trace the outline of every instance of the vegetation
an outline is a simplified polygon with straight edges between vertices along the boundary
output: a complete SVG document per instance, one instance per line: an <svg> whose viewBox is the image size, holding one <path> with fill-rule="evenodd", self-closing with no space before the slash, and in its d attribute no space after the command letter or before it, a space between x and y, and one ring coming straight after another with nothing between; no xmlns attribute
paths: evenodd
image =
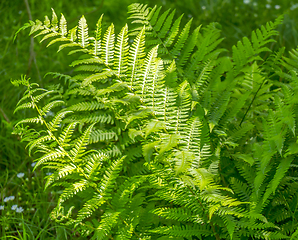
<svg viewBox="0 0 298 240"><path fill-rule="evenodd" d="M83 15L76 27L69 27L63 14L58 18L54 10L50 19L31 21L18 31L30 28L30 34L49 46L56 44L60 57L65 58L65 51L71 56L71 68L47 73L48 85L39 80L35 83L25 76L11 82L17 86L22 86L25 91L15 110L19 120L14 128L15 138L27 143L28 157L18 161L31 166L31 158L35 159L32 168L46 170L33 172L29 166L28 173L18 173L22 164L10 179L8 170L1 194L4 203L1 207L1 232L4 238L31 239L66 238L90 239L294 239L298 237L297 207L298 203L296 118L298 113L296 92L298 88L297 67L298 52L294 49L287 52L283 46L290 46L278 36L283 26L283 15L265 24L252 32L250 37L244 37L231 47L223 37L231 32L221 33L222 25L214 22L203 25L194 24L195 20L157 6L151 8L143 4L133 4L129 6L128 23L121 27L117 24L108 24L102 15L96 23L95 31L90 31ZM15 196L9 193L21 188L26 189L25 196L19 191L18 201L24 203L21 198L26 198L26 210L19 204L15 204ZM6 121L8 132L13 130L11 122ZM249 1L244 1L243 6L255 6ZM57 224L41 216L48 216L51 210L50 216ZM15 186L14 190L6 189L12 182ZM22 152L22 145L18 142L17 149ZM42 191L44 186L51 190Z"/></svg>

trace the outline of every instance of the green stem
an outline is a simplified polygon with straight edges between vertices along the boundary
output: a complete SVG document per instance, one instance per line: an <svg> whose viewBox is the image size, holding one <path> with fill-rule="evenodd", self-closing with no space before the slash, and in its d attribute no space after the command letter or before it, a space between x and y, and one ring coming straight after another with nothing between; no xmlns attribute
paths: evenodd
<svg viewBox="0 0 298 240"><path fill-rule="evenodd" d="M263 85L266 80L266 78L260 85L253 98L250 104L243 117L239 125L240 127L243 122L245 118L253 103L256 98L257 95Z"/></svg>

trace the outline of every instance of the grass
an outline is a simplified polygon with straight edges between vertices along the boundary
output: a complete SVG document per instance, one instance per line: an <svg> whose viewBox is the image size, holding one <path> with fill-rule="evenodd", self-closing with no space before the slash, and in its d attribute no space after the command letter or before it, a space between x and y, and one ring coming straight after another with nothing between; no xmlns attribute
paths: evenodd
<svg viewBox="0 0 298 240"><path fill-rule="evenodd" d="M52 239L59 235L61 239L67 239L67 236L72 236L73 232L61 227L50 220L49 215L55 204L58 192L56 192L50 189L44 191L44 179L47 175L42 171L38 171L32 172L33 164L27 159L19 167L15 166L15 170L6 170L5 174L1 175L1 196L6 196L1 203L0 218L0 223L1 227L0 232L0 236L4 239L14 238L15 239Z"/></svg>

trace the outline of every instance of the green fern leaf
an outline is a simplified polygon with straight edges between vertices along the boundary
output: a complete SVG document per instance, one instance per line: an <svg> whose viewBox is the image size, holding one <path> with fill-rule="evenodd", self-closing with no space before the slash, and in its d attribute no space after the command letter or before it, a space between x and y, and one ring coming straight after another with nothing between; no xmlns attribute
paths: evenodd
<svg viewBox="0 0 298 240"><path fill-rule="evenodd" d="M37 139L33 141L32 141L28 144L29 148L28 150L30 156L31 154L31 153L34 147L35 149L35 147L39 148L42 143L47 142L53 141L55 139L51 136L49 135L45 135L47 136L40 137ZM43 148L46 146L42 146Z"/></svg>
<svg viewBox="0 0 298 240"><path fill-rule="evenodd" d="M78 30L78 36L79 42L83 48L85 48L89 46L89 41L88 26L86 20L84 16L82 16L79 21Z"/></svg>
<svg viewBox="0 0 298 240"><path fill-rule="evenodd" d="M59 30L60 28L60 32L62 36L62 37L66 37L67 33L68 33L67 28L67 22L63 14L61 13L60 23Z"/></svg>
<svg viewBox="0 0 298 240"><path fill-rule="evenodd" d="M95 231L94 237L95 237L99 240L104 240L110 231L117 223L118 218L120 213L118 212L105 212L102 217L99 225Z"/></svg>
<svg viewBox="0 0 298 240"><path fill-rule="evenodd" d="M129 49L128 42L128 27L126 24L125 27L123 27L117 38L117 43L115 47L115 61L114 65L116 68L118 77L126 76L125 75L126 73L128 68L127 64L128 60L128 53Z"/></svg>
<svg viewBox="0 0 298 240"><path fill-rule="evenodd" d="M52 17L51 26L51 30L56 31L58 31L58 18L53 8L52 9Z"/></svg>
<svg viewBox="0 0 298 240"><path fill-rule="evenodd" d="M180 237L190 238L195 236L200 238L206 236L213 236L213 234L211 230L203 228L198 225L192 226L194 227L187 225L183 226L179 226L173 225L175 226L169 226L159 227L151 231L152 232L166 235Z"/></svg>
<svg viewBox="0 0 298 240"><path fill-rule="evenodd" d="M64 161L63 158L68 155L67 154L66 152L56 148L50 152L46 154L37 160L37 162L34 168L34 170L39 166L48 162L52 162L57 161L57 162L62 161L62 162Z"/></svg>
<svg viewBox="0 0 298 240"><path fill-rule="evenodd" d="M85 150L87 145L89 141L90 135L95 124L96 123L93 123L87 128L83 134L79 139L80 140L76 141L75 146L70 151L71 154L73 158L73 161L75 161L79 159L84 155L86 154Z"/></svg>
<svg viewBox="0 0 298 240"><path fill-rule="evenodd" d="M41 109L41 110L44 116L45 115L51 110L51 109L62 105L66 103L65 102L61 100L57 100L49 103Z"/></svg>
<svg viewBox="0 0 298 240"><path fill-rule="evenodd" d="M174 56L174 58L176 58L180 52L186 41L189 35L189 32L192 21L192 20L193 19L189 20L183 29L178 38L178 40L171 51L170 50L170 54ZM182 60L185 61L185 59Z"/></svg>
<svg viewBox="0 0 298 240"><path fill-rule="evenodd" d="M96 27L95 36L93 46L93 54L96 56L100 54L101 50L101 41L102 27L102 23L103 15L101 15L101 16L97 22Z"/></svg>
<svg viewBox="0 0 298 240"><path fill-rule="evenodd" d="M59 126L61 123L66 114L71 113L73 112L71 111L63 111L59 113L53 118L53 120L52 121L48 123L49 129L52 132L57 131L59 127Z"/></svg>
<svg viewBox="0 0 298 240"><path fill-rule="evenodd" d="M31 108L35 108L35 107L34 103L30 102L28 102L23 104L22 104L17 107L14 111L14 113L20 110Z"/></svg>
<svg viewBox="0 0 298 240"><path fill-rule="evenodd" d="M278 166L274 176L270 183L269 184L263 197L263 204L267 200L272 193L274 194L277 188L281 181L285 176L286 173L290 167L291 164L294 159L291 157L287 157L289 158L282 158L282 159Z"/></svg>
<svg viewBox="0 0 298 240"><path fill-rule="evenodd" d="M94 181L99 180L96 176L101 167L103 163L107 158L107 156L102 153L95 153L90 155L89 155L82 161L86 162L85 168L84 169L89 180Z"/></svg>
<svg viewBox="0 0 298 240"><path fill-rule="evenodd" d="M71 198L78 193L84 191L90 185L89 181L82 179L81 181L71 184L72 185L68 188L64 189L62 193L59 197L59 202L60 204L66 201L66 200ZM66 170L68 171L68 170L72 171L74 170L70 168L68 166ZM65 171L61 173L65 174L67 172Z"/></svg>
<svg viewBox="0 0 298 240"><path fill-rule="evenodd" d="M106 66L113 65L114 51L114 38L115 40L114 31L114 26L115 25L111 24L104 35L102 45L102 53L101 55L104 60L104 62Z"/></svg>
<svg viewBox="0 0 298 240"><path fill-rule="evenodd" d="M20 125L20 124L29 123L43 124L44 122L43 118L40 116L37 117L24 119L19 121L15 126L16 127Z"/></svg>
<svg viewBox="0 0 298 240"><path fill-rule="evenodd" d="M65 147L69 146L68 144L71 140L72 135L78 122L72 122L74 123L70 123L67 127L65 127L63 131L60 135L58 139L60 144Z"/></svg>
<svg viewBox="0 0 298 240"><path fill-rule="evenodd" d="M138 67L142 65L144 56L145 56L144 47L145 49L145 28L144 26L135 39L129 51L130 55L129 60L129 67L131 79L130 80L130 87L133 91L134 82L137 77L138 79L138 72L137 74Z"/></svg>

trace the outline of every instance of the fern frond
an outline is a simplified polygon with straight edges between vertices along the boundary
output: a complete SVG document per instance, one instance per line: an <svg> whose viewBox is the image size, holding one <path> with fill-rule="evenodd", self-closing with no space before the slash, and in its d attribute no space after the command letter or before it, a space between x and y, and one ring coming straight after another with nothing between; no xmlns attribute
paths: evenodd
<svg viewBox="0 0 298 240"><path fill-rule="evenodd" d="M118 175L121 170L121 166L124 159L125 158L119 158L119 159L112 163L111 167L105 171L105 173L103 176L103 180L99 183L98 188L98 192L95 193L92 197L92 198L87 201L86 202L83 207L79 210L76 221L79 223L86 218L87 218L92 215L92 214L96 209L107 201L110 197L110 193L114 187L115 181L118 176Z"/></svg>
<svg viewBox="0 0 298 240"><path fill-rule="evenodd" d="M28 123L30 123L43 124L44 122L43 118L40 116L37 117L24 119L19 121L15 126L17 126L21 124Z"/></svg>
<svg viewBox="0 0 298 240"><path fill-rule="evenodd" d="M128 67L127 65L128 61L128 53L129 49L128 40L128 27L129 26L125 25L117 37L117 43L115 47L115 62L114 66L116 66L118 76L121 77L126 74Z"/></svg>
<svg viewBox="0 0 298 240"><path fill-rule="evenodd" d="M261 29L257 29L257 30L252 32L251 43L245 36L243 39L243 44L240 40L237 44L237 46L233 46L232 51L233 49L233 57L235 64L235 73L239 73L244 65L248 62L258 60L264 60L258 55L262 52L266 51L270 51L270 49L264 46L267 44L275 41L271 37L279 34L275 29L282 21L283 17L281 16L274 22L267 22L266 27L262 26Z"/></svg>
<svg viewBox="0 0 298 240"><path fill-rule="evenodd" d="M28 152L30 156L32 151L34 147L39 148L41 147L43 150L45 147L46 146L41 144L45 143L49 143L49 142L54 140L55 139L51 136L49 135L45 135L47 136L39 137L39 138L35 140L30 142L27 146L29 146Z"/></svg>
<svg viewBox="0 0 298 240"><path fill-rule="evenodd" d="M239 196L242 201L247 202L250 200L251 190L245 182L241 182L241 181L235 178L233 178L231 182L232 184L232 188L235 192Z"/></svg>
<svg viewBox="0 0 298 240"><path fill-rule="evenodd" d="M291 164L294 159L291 157L287 157L289 158L282 158L278 166L274 176L270 183L269 183L265 193L263 197L263 203L267 200L272 193L274 194L278 186L283 178L284 178L286 173L290 167Z"/></svg>
<svg viewBox="0 0 298 240"><path fill-rule="evenodd" d="M114 119L111 115L107 114L104 114L103 112L95 112L97 113L92 113L72 116L67 118L64 122L67 123L73 122L88 123L105 123L112 124L114 123Z"/></svg>
<svg viewBox="0 0 298 240"><path fill-rule="evenodd" d="M102 23L103 15L101 15L101 16L97 22L96 26L95 37L93 40L94 41L93 44L93 53L95 56L99 55L100 57L101 47L101 41L102 27Z"/></svg>
<svg viewBox="0 0 298 240"><path fill-rule="evenodd" d="M189 35L190 28L192 21L192 19L190 19L182 30L178 38L178 39L173 48L170 52L171 55L175 58L177 57L185 43ZM186 61L186 57L185 55L183 56L182 54L182 62ZM191 43L192 43L191 41L196 41L196 35L194 35L195 37L194 39L190 39L190 44ZM190 53L189 49L185 52L188 56L190 54L189 51ZM190 46L190 48L193 48L195 46Z"/></svg>
<svg viewBox="0 0 298 240"><path fill-rule="evenodd" d="M106 32L103 37L102 48L102 53L101 55L104 60L104 62L106 66L113 65L114 49L114 37L115 39L114 32L114 26L112 23L108 28Z"/></svg>
<svg viewBox="0 0 298 240"><path fill-rule="evenodd" d="M106 131L98 129L94 129L91 133L89 141L89 143L95 143L105 141L113 140L117 141L118 140L118 136L117 136L116 132L112 131Z"/></svg>
<svg viewBox="0 0 298 240"><path fill-rule="evenodd" d="M105 203L107 199L102 196L101 194L95 193L89 200L85 201L84 205L83 206L78 212L76 220L77 223L79 224L85 219L91 216L99 207Z"/></svg>
<svg viewBox="0 0 298 240"><path fill-rule="evenodd" d="M60 204L66 201L66 200L71 198L78 193L84 191L90 185L89 181L83 179L78 182L71 184L72 185L68 188L64 189L62 193L59 197L59 202ZM72 170L74 169L69 169L69 167L68 166L66 170L74 171ZM67 172L68 171L64 171L63 174L66 174Z"/></svg>
<svg viewBox="0 0 298 240"><path fill-rule="evenodd" d="M159 216L167 219L171 219L181 221L191 221L196 218L196 222L199 223L203 223L203 220L199 221L200 217L193 215L193 211L192 213L191 210L182 208L171 208L166 207L162 208L157 208L152 211L155 214Z"/></svg>
<svg viewBox="0 0 298 240"><path fill-rule="evenodd" d="M111 191L114 186L115 181L118 176L120 171L121 171L122 165L125 158L126 157L122 157L113 162L108 170L107 170L103 176L103 179L99 187L100 191L102 195L108 198L110 198L109 196Z"/></svg>
<svg viewBox="0 0 298 240"><path fill-rule="evenodd" d="M135 79L138 79L138 69L137 67L142 65L143 61L143 59L145 56L145 51L144 53L145 45L145 28L142 28L142 29L137 36L134 41L129 51L129 65L130 81L129 80L130 89L134 90L133 89Z"/></svg>
<svg viewBox="0 0 298 240"><path fill-rule="evenodd" d="M186 125L187 119L189 115L191 103L190 102L190 96L191 96L189 92L189 85L187 81L183 81L178 88L178 104L176 112L175 110L175 115L173 114L175 116L174 125L175 126L172 125L174 129L175 134L177 134L182 130L183 130Z"/></svg>
<svg viewBox="0 0 298 240"><path fill-rule="evenodd" d="M61 100L55 100L57 101L53 101L49 103L41 109L43 115L47 115L47 114L51 109L62 105L66 103L65 102Z"/></svg>
<svg viewBox="0 0 298 240"><path fill-rule="evenodd" d="M88 179L94 181L99 179L96 176L101 167L103 163L107 158L107 156L102 153L94 153L89 155L83 159L83 162L86 162L86 164L84 168L85 171L87 176L88 176Z"/></svg>
<svg viewBox="0 0 298 240"><path fill-rule="evenodd" d="M93 74L86 78L84 80L82 84L83 86L87 86L93 83L94 82L100 82L104 83L111 77L115 74L115 72L110 70L111 69L105 69L105 70L99 73L97 73Z"/></svg>
<svg viewBox="0 0 298 240"><path fill-rule="evenodd" d="M77 168L76 166L66 165L63 166L61 163L60 166L56 166L55 168L57 169L57 168L59 169L52 174L53 175L48 176L47 180L45 184L45 188L47 188L51 185L56 182L60 179L64 178L74 173L78 173Z"/></svg>
<svg viewBox="0 0 298 240"><path fill-rule="evenodd" d="M53 162L55 161L60 162L58 161L64 162L63 158L67 156L67 154L66 152L56 148L57 149L55 149L41 157L37 159L37 162L34 168L34 170L39 166L44 164L48 162Z"/></svg>
<svg viewBox="0 0 298 240"><path fill-rule="evenodd" d="M24 103L20 105L16 108L15 107L14 113L20 110L22 110L30 108L35 108L35 104L31 102L26 102L28 103Z"/></svg>
<svg viewBox="0 0 298 240"><path fill-rule="evenodd" d="M190 238L195 236L200 238L206 236L214 236L211 230L205 227L198 225L191 226L187 225L181 226L173 225L175 226L167 226L159 227L155 229L150 231L151 232L160 234L164 235L180 237Z"/></svg>
<svg viewBox="0 0 298 240"><path fill-rule="evenodd" d="M52 121L48 123L49 129L52 132L57 131L63 119L66 115L67 114L72 113L72 111L62 111L56 115L52 120Z"/></svg>
<svg viewBox="0 0 298 240"><path fill-rule="evenodd" d="M83 48L85 48L89 45L89 41L88 26L86 20L84 16L82 16L79 21L78 28L78 36L79 42Z"/></svg>
<svg viewBox="0 0 298 240"><path fill-rule="evenodd" d="M95 231L95 233L94 235L97 239L102 240L103 240L110 231L117 223L118 218L120 213L118 212L105 212L102 217L99 225Z"/></svg>
<svg viewBox="0 0 298 240"><path fill-rule="evenodd" d="M91 132L95 124L95 122L88 127L80 138L76 141L75 145L70 151L71 154L73 158L73 161L75 161L79 159L86 154L85 149L86 149L86 145L88 144Z"/></svg>
<svg viewBox="0 0 298 240"><path fill-rule="evenodd" d="M67 127L65 127L63 131L60 135L58 139L60 144L65 147L70 145L68 144L71 140L72 135L78 122L72 122L74 123L70 123Z"/></svg>
<svg viewBox="0 0 298 240"><path fill-rule="evenodd" d="M142 26L146 26L146 36L148 36L146 43L149 47L160 45L159 51L164 57L166 55L165 62L170 62L178 56L178 54L189 36L188 34L192 19L189 21L181 32L179 36L179 26L182 18L182 14L173 24L173 18L175 14L175 10L170 13L170 9L160 15L161 6L160 8L155 7L151 9L146 6L148 5L139 4L131 4L128 8L128 12L130 15L129 19L136 19L131 22L138 25L136 28L131 31L132 36L141 29L140 25ZM186 56L190 50L185 52L186 53L182 59L181 63L183 63ZM191 49L194 43L192 38L191 43L187 49ZM177 40L175 44L173 44L177 36L178 36Z"/></svg>
<svg viewBox="0 0 298 240"><path fill-rule="evenodd" d="M156 64L157 58L157 54L158 46L157 46L151 50L148 54L144 62L145 68L144 66L144 70L141 76L141 78L138 84L134 84L136 85L137 94L138 92L141 96L141 100L143 100L145 96L146 92L146 87L150 84L148 84L153 77L154 79L154 74L156 74L158 73L154 71L154 67ZM138 87L139 84L142 87Z"/></svg>
<svg viewBox="0 0 298 240"><path fill-rule="evenodd" d="M96 101L91 101L93 102L81 102L73 105L69 107L68 108L69 111L90 111L94 110L103 109L105 105L104 104L104 103Z"/></svg>
<svg viewBox="0 0 298 240"><path fill-rule="evenodd" d="M230 99L231 92L227 91L225 91L220 93L219 93L211 109L210 110L208 118L210 130L211 130L212 133L213 128L217 125L220 119L223 115L226 109Z"/></svg>

